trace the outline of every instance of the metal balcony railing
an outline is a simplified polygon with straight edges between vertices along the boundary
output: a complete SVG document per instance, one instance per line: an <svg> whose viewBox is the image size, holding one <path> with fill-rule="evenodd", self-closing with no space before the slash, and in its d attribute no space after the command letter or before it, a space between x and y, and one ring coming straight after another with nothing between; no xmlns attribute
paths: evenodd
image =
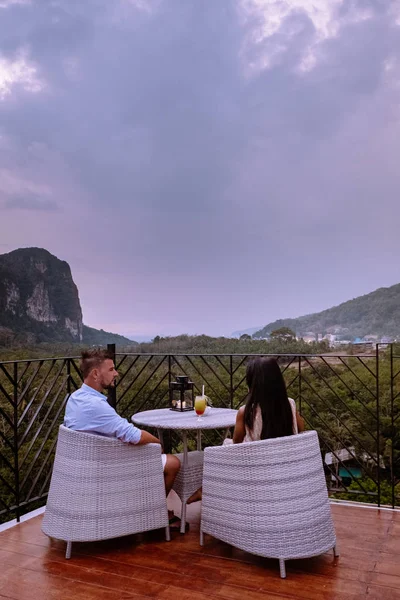
<svg viewBox="0 0 400 600"><path fill-rule="evenodd" d="M296 402L298 410L305 420L307 429L316 429L319 434L328 488L332 497L392 506L400 506L400 359L393 345L383 347L378 344L372 354L281 355L277 356L287 384L288 393ZM0 362L0 522L45 504L50 479L58 429L69 394L82 385L78 357L62 357L19 361ZM178 375L187 374L194 382L198 392L204 384L214 406L238 408L245 400L247 392L245 382L246 362L255 355L135 354L115 354L119 378L114 394L108 398L119 413L128 418L138 411L168 406L169 382ZM172 433L165 441L168 451L180 450L180 438ZM220 432L208 432L204 434L204 443L212 445L221 443Z"/></svg>

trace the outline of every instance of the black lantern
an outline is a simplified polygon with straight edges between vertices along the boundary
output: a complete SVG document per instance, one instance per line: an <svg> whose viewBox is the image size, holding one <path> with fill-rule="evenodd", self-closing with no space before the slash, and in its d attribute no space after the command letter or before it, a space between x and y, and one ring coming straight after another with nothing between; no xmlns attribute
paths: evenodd
<svg viewBox="0 0 400 600"><path fill-rule="evenodd" d="M184 411L193 410L194 404L194 383L186 376L177 376L175 381L170 382L169 389L169 401L171 410Z"/></svg>

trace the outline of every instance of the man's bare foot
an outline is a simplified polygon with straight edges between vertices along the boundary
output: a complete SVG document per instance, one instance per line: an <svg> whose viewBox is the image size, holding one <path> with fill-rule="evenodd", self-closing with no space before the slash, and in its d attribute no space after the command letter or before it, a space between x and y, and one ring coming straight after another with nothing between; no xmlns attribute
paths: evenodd
<svg viewBox="0 0 400 600"><path fill-rule="evenodd" d="M202 488L200 488L190 496L186 503L189 504L193 503L194 502L201 501L202 499Z"/></svg>

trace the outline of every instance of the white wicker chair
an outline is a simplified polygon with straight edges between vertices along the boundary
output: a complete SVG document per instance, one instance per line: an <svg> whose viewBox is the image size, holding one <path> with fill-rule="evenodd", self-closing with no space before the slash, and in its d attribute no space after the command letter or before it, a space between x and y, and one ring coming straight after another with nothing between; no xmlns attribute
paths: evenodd
<svg viewBox="0 0 400 600"><path fill-rule="evenodd" d="M331 514L317 433L310 431L299 435L228 446L206 448L204 453L203 493L200 538L200 545L204 543L203 533L207 533L236 547L257 555L279 559L281 578L286 577L285 560L315 556L332 549L337 557L336 538Z"/></svg>
<svg viewBox="0 0 400 600"><path fill-rule="evenodd" d="M42 528L43 532L47 535L67 542L66 559L71 557L72 542L102 540L165 527L166 539L170 539L169 525L160 446L156 444L135 446L121 442L117 439L70 430L60 425L59 434L50 487Z"/></svg>

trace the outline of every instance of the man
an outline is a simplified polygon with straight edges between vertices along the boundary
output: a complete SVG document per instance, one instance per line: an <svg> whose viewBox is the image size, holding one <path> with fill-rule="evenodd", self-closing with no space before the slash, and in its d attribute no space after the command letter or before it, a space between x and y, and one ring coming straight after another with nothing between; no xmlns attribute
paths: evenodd
<svg viewBox="0 0 400 600"><path fill-rule="evenodd" d="M159 439L147 432L139 429L117 414L115 410L108 404L107 399L102 392L115 386L118 373L115 368L112 356L102 349L94 349L82 352L81 367L84 382L80 388L70 395L66 407L64 425L70 429L117 438L126 443L136 444L161 443ZM180 467L180 461L176 456L172 455L161 454L167 496L171 489ZM170 522L175 522L178 520L175 516Z"/></svg>

